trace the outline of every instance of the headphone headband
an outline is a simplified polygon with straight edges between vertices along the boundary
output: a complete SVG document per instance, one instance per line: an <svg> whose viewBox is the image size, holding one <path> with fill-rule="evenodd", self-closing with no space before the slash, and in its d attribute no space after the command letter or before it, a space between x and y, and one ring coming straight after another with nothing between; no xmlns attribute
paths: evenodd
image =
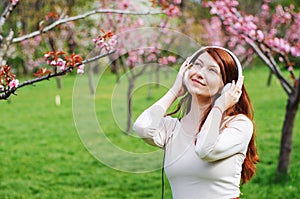
<svg viewBox="0 0 300 199"><path fill-rule="evenodd" d="M225 48L218 46L205 46L207 47L203 47L198 50L192 55L191 60L195 57L193 56L196 56L199 52L208 48L215 48L223 50L227 52L233 59L236 65L238 72L238 78L242 76L242 67L240 62L236 56L235 56L233 52Z"/></svg>

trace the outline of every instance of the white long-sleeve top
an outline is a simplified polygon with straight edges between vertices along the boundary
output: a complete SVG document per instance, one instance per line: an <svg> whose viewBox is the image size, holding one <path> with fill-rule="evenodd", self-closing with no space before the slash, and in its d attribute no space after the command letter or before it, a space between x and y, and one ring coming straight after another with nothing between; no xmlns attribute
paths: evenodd
<svg viewBox="0 0 300 199"><path fill-rule="evenodd" d="M153 107L146 110L139 116L134 125L134 130L148 143L159 147L165 150L165 171L170 183L172 191L173 199L227 199L239 197L240 193L240 183L242 166L253 130L253 124L245 115L241 114L234 116L229 116L225 117L218 133L211 133L206 129L202 129L197 136L197 141L195 146L195 137L184 131L179 120L170 116L162 117L161 109L157 109ZM210 125L214 125L213 118Z"/></svg>

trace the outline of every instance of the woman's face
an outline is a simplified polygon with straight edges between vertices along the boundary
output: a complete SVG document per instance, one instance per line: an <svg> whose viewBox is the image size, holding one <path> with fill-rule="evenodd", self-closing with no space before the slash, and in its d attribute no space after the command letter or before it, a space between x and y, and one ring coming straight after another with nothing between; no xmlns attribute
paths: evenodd
<svg viewBox="0 0 300 199"><path fill-rule="evenodd" d="M215 60L206 52L204 52L199 56L190 69L186 80L185 84L189 93L193 94L191 95L196 95L206 97L210 97L214 96L221 91L224 85L222 79L220 68Z"/></svg>

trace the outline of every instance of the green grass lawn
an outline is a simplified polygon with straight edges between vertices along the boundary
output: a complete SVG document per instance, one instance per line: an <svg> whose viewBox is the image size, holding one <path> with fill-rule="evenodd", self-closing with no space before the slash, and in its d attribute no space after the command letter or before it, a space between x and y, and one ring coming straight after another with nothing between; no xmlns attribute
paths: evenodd
<svg viewBox="0 0 300 199"><path fill-rule="evenodd" d="M70 75L63 78L63 90L57 90L55 80L40 83L35 86L31 86L20 89L17 96L12 96L9 101L0 101L1 118L0 147L0 198L81 198L154 198L160 198L161 188L161 170L145 172L154 168L161 163L161 154L159 150L156 159L146 158L142 164L140 159L135 162L127 154L138 154L156 153L157 149L147 145L133 134L129 136L122 131L126 125L126 81L121 80L120 84L116 84L115 76L106 74L101 77L95 97L90 96L87 91L87 84L75 84L75 76ZM253 68L244 71L246 85L255 109L255 119L257 131L257 143L261 161L258 165L258 172L252 181L241 188L243 193L241 198L254 199L275 199L298 198L300 193L300 138L300 116L298 115L295 123L293 149L291 158L290 181L286 183L275 183L274 180L278 159L281 130L285 112L286 96L274 77L271 86L266 86L268 71L264 68ZM163 75L161 81L166 87L153 87L151 99L147 98L147 91L148 87L142 84L148 76L143 76L137 80L137 87L133 97L133 117L135 118L147 107L162 95L173 81L172 77L166 80ZM55 106L55 95L61 95L61 106ZM74 100L73 93L79 88L80 98ZM167 184L166 191L166 198L171 198L171 191ZM93 110L94 117L90 116L88 109ZM72 107L72 100L76 107ZM98 120L93 122L93 118Z"/></svg>

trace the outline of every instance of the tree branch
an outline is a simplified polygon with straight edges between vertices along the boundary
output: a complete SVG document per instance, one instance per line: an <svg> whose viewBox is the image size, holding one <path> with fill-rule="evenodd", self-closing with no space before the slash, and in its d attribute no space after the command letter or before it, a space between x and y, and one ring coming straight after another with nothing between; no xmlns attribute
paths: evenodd
<svg viewBox="0 0 300 199"><path fill-rule="evenodd" d="M10 1L9 3L3 11L3 12L0 17L0 33L2 33L2 28L5 23L6 20L10 14L14 9L18 3L18 1L16 4L12 4Z"/></svg>
<svg viewBox="0 0 300 199"><path fill-rule="evenodd" d="M281 74L279 70L278 71L277 66L274 60L273 63L271 58L266 56L259 48L255 42L253 42L247 41L247 42L255 51L258 55L266 64L277 77L279 79L282 86L286 93L289 95L292 93L292 89L291 85L287 82Z"/></svg>
<svg viewBox="0 0 300 199"><path fill-rule="evenodd" d="M144 12L132 11L121 10L107 9L100 9L96 10L93 10L80 15L75 16L62 19L60 19L49 25L45 27L41 30L35 31L26 35L12 39L12 43L17 43L27 39L32 38L36 36L51 30L52 29L61 24L85 18L89 16L101 13L112 13L117 14L136 15L156 15L165 14L164 12L154 11L148 11Z"/></svg>
<svg viewBox="0 0 300 199"><path fill-rule="evenodd" d="M54 72L50 74L45 76L39 77L29 80L27 80L21 83L15 88L10 89L0 94L0 100L7 99L11 94L15 94L16 90L23 87L28 85L32 85L35 83L51 79L51 78L65 75L68 73L72 72L74 68L73 67L69 67L59 72ZM82 61L82 64L86 64L97 60L107 56L115 52L115 50L114 50L105 54L99 55Z"/></svg>
<svg viewBox="0 0 300 199"><path fill-rule="evenodd" d="M6 55L8 48L10 45L13 38L14 32L11 30L10 30L6 38L4 39L4 43L2 43L2 46L0 43L0 64L2 64L3 58Z"/></svg>

